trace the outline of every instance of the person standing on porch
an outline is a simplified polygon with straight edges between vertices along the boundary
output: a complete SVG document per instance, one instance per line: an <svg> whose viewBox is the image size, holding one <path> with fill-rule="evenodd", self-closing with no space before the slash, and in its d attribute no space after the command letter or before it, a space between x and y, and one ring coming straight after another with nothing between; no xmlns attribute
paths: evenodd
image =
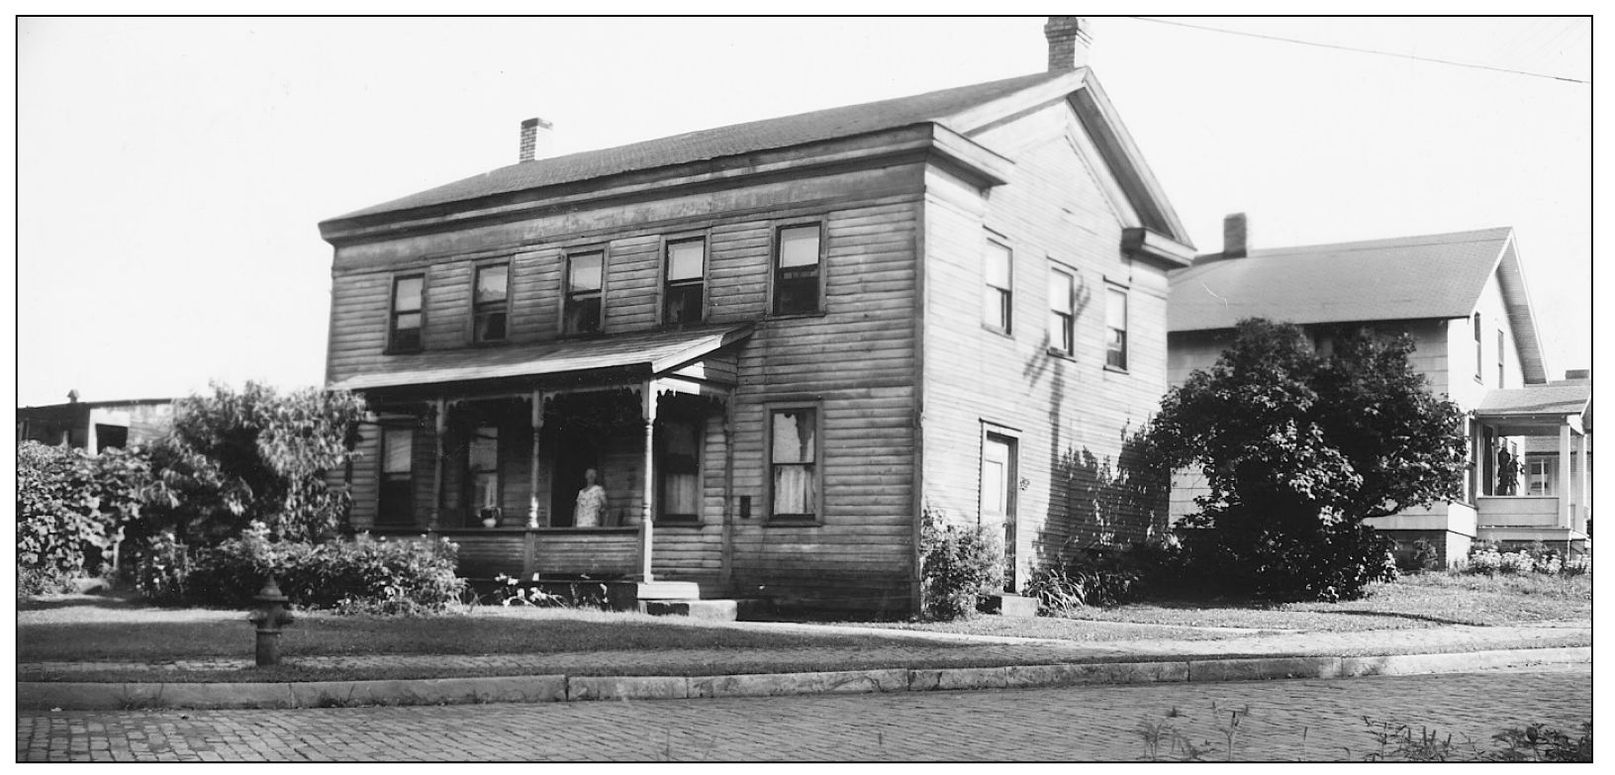
<svg viewBox="0 0 1615 775"><path fill-rule="evenodd" d="M1518 464L1513 456L1505 446L1498 452L1498 495L1512 495L1516 494L1518 474Z"/></svg>
<svg viewBox="0 0 1615 775"><path fill-rule="evenodd" d="M591 468L584 471L585 487L579 491L576 501L574 516L574 527L597 527L601 525L602 516L605 512L607 503L605 491L597 482L598 475L596 470Z"/></svg>

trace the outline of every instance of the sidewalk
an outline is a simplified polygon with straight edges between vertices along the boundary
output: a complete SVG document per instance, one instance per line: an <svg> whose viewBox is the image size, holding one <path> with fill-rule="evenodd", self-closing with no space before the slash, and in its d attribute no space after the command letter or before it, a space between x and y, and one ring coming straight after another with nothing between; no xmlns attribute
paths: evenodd
<svg viewBox="0 0 1615 775"><path fill-rule="evenodd" d="M1146 639L1091 642L883 630L879 646L746 650L702 649L467 656L405 655L353 656L285 656L284 663L308 668L441 667L501 673L497 676L366 681L185 683L164 679L180 670L241 670L250 675L252 659L203 659L151 664L36 662L18 663L17 699L19 708L125 709L143 707L303 707L357 704L428 704L481 702L538 702L604 699L673 699L722 696L762 696L830 692L874 692L1036 687L1101 683L1355 677L1364 675L1457 672L1488 668L1591 661L1591 646L1566 644L1591 642L1586 624L1569 622L1503 627L1447 626L1419 629L1342 632L1226 633L1221 640ZM836 630L869 633L870 628L765 622L736 622L713 625L760 630L818 632ZM151 676L138 684L71 681L71 675L112 667ZM834 671L799 672L800 665L837 665Z"/></svg>

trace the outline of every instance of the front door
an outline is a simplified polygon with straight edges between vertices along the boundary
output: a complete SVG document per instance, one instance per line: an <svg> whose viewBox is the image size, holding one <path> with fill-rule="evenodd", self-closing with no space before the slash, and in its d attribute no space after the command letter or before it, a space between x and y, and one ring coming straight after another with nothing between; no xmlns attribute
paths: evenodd
<svg viewBox="0 0 1615 775"><path fill-rule="evenodd" d="M995 433L986 433L983 444L981 480L981 524L990 529L1001 527L1004 546L1004 591L1014 592L1017 588L1016 569L1016 484L1018 477L1016 470L1015 439Z"/></svg>

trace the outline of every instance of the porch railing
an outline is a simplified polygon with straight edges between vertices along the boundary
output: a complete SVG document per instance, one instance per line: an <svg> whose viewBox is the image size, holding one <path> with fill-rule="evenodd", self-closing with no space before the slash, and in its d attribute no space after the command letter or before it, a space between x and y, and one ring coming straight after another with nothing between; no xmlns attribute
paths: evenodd
<svg viewBox="0 0 1615 775"><path fill-rule="evenodd" d="M457 528L440 529L435 532L459 545L459 575L473 579L490 579L502 574L530 580L535 572L544 576L606 578L633 576L640 571L641 527L631 526L584 528L561 527Z"/></svg>

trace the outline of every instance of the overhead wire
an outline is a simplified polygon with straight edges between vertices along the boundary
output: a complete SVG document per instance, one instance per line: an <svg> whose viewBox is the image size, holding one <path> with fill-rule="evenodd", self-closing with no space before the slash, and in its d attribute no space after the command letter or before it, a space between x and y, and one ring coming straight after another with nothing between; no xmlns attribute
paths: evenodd
<svg viewBox="0 0 1615 775"><path fill-rule="evenodd" d="M1588 84L1587 80L1558 75L1521 70L1469 62L1464 62L1390 51L1370 49L1311 41L1253 32L1191 24L1162 18L1134 16L1131 19L1193 29L1329 49L1394 57L1418 61L1548 79L1579 84Z"/></svg>

